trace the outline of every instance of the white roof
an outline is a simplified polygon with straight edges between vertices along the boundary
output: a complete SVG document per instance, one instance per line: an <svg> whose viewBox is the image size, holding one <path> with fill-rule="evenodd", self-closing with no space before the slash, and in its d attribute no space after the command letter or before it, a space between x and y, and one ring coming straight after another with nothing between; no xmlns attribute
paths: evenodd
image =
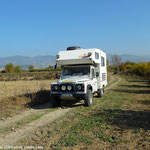
<svg viewBox="0 0 150 150"><path fill-rule="evenodd" d="M97 49L93 48L95 49L81 49L75 50L65 51L61 51L58 53L59 57L60 58L56 59L56 63L59 65L66 65L81 64L91 64L98 63L102 62L100 61L100 57L102 54L105 58L106 56L105 52L101 51L103 50ZM95 59L95 52L99 53L99 59ZM88 56L89 53L91 53L91 56Z"/></svg>

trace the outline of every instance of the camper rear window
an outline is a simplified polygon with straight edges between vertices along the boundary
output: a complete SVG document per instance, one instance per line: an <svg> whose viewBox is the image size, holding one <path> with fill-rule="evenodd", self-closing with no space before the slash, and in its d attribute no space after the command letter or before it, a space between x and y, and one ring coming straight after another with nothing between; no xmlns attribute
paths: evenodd
<svg viewBox="0 0 150 150"><path fill-rule="evenodd" d="M101 56L101 66L104 67L105 65L105 58Z"/></svg>

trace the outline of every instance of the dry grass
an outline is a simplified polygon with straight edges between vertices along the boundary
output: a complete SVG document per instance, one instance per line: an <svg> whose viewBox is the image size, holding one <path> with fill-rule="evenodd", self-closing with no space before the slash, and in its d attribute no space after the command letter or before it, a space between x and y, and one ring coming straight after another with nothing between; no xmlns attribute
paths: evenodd
<svg viewBox="0 0 150 150"><path fill-rule="evenodd" d="M42 81L37 80L33 80L31 81L12 81L0 82L0 117L4 117L6 118L14 115L20 113L24 110L30 107L34 107L36 105L42 104L50 99L49 93L50 91L50 83L54 80L40 80Z"/></svg>
<svg viewBox="0 0 150 150"><path fill-rule="evenodd" d="M0 73L0 81L18 81L25 80L23 81L38 80L50 80L55 79L55 74L58 73L58 74L61 72L57 71L51 71L47 72L29 72L13 73Z"/></svg>
<svg viewBox="0 0 150 150"><path fill-rule="evenodd" d="M6 98L18 96L23 95L30 93L34 93L41 90L50 90L50 83L53 81L47 80L34 80L32 81L14 81L0 82L0 101L4 100Z"/></svg>

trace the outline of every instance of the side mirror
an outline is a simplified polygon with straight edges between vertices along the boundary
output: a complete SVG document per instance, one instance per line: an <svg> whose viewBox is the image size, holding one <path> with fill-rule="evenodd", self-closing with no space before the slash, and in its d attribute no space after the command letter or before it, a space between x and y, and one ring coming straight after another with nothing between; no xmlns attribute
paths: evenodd
<svg viewBox="0 0 150 150"><path fill-rule="evenodd" d="M57 68L57 64L55 64L54 67L55 71Z"/></svg>
<svg viewBox="0 0 150 150"><path fill-rule="evenodd" d="M99 77L99 72L96 72L96 77Z"/></svg>
<svg viewBox="0 0 150 150"><path fill-rule="evenodd" d="M55 77L58 79L60 79L60 76L56 73Z"/></svg>

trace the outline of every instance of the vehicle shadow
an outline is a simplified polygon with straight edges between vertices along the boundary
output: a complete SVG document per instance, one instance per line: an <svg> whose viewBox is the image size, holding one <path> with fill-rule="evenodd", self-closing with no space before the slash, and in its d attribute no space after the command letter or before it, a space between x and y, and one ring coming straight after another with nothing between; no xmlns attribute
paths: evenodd
<svg viewBox="0 0 150 150"><path fill-rule="evenodd" d="M150 94L150 90L134 90L120 89L113 89L114 92L127 93L141 94Z"/></svg>
<svg viewBox="0 0 150 150"><path fill-rule="evenodd" d="M150 100L139 100L138 103L146 105L150 105Z"/></svg>
<svg viewBox="0 0 150 150"><path fill-rule="evenodd" d="M130 80L129 78L128 82L134 82L135 84L135 82L139 83L143 83L147 84L148 82L148 80L142 79L138 79Z"/></svg>
<svg viewBox="0 0 150 150"><path fill-rule="evenodd" d="M122 87L137 88L150 88L150 86L148 85L139 85L133 84L135 85L118 85Z"/></svg>
<svg viewBox="0 0 150 150"><path fill-rule="evenodd" d="M82 101L72 100L67 100L65 101L61 101L61 107L64 108L72 108L77 107L84 106L84 102L83 104Z"/></svg>
<svg viewBox="0 0 150 150"><path fill-rule="evenodd" d="M150 128L150 112L144 111L139 111L127 110L123 110L117 109L113 110L109 109L111 110L105 110L104 112L100 112L93 115L95 115L101 117L105 117L106 121L108 124L117 126L124 129L128 128L131 129L139 129L141 128L145 130L149 130Z"/></svg>
<svg viewBox="0 0 150 150"><path fill-rule="evenodd" d="M54 108L51 103L52 99L52 97L50 95L50 90L40 90L42 91L37 91L39 92L25 94L24 96L30 99L30 100L31 101L26 104L27 106L27 107L35 109L39 109ZM85 105L84 104L76 100L68 100L64 101L61 101L61 103L59 107L64 108L70 108L77 107Z"/></svg>
<svg viewBox="0 0 150 150"><path fill-rule="evenodd" d="M41 109L52 108L51 101L50 90L40 90L40 91L33 93L28 93L24 95L26 97L30 99L30 100L27 104L26 103L27 107L35 109Z"/></svg>

